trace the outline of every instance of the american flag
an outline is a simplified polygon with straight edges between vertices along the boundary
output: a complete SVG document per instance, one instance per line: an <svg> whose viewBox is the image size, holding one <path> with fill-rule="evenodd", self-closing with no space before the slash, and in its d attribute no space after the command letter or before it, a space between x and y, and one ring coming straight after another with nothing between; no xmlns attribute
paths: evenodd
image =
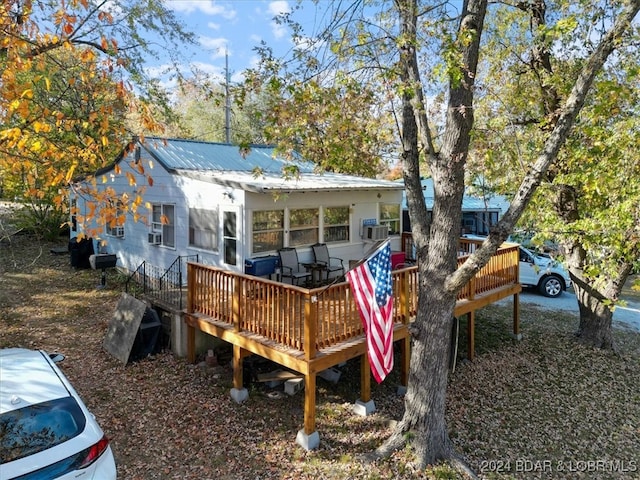
<svg viewBox="0 0 640 480"><path fill-rule="evenodd" d="M346 277L355 298L365 332L368 356L372 373L378 383L382 382L393 367L393 326L392 313L393 301L391 277L391 247L388 239L371 254L367 256L361 263L346 273Z"/></svg>

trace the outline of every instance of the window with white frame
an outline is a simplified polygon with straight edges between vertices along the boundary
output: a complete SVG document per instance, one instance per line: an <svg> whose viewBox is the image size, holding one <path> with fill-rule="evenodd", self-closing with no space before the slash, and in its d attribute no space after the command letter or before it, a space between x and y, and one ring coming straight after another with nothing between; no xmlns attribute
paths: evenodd
<svg viewBox="0 0 640 480"><path fill-rule="evenodd" d="M389 230L389 234L394 235L400 233L401 221L401 204L380 204L380 211L379 224L387 226Z"/></svg>
<svg viewBox="0 0 640 480"><path fill-rule="evenodd" d="M252 217L252 254L278 250L284 246L284 210L266 210L262 211L254 211Z"/></svg>
<svg viewBox="0 0 640 480"><path fill-rule="evenodd" d="M208 250L217 251L218 247L218 210L211 210L195 208L189 208L189 245L191 246Z"/></svg>
<svg viewBox="0 0 640 480"><path fill-rule="evenodd" d="M124 206L120 200L110 200L105 210L105 233L110 236L122 238L124 237L125 211Z"/></svg>
<svg viewBox="0 0 640 480"><path fill-rule="evenodd" d="M323 240L325 243L348 242L349 240L349 230L350 210L348 206L342 206L338 207L325 207L323 210Z"/></svg>
<svg viewBox="0 0 640 480"><path fill-rule="evenodd" d="M289 210L289 246L294 247L316 244L319 238L319 208L305 208L303 209L293 209Z"/></svg>
<svg viewBox="0 0 640 480"><path fill-rule="evenodd" d="M151 230L149 234L149 243L171 247L175 247L175 206L170 204L154 204L152 207Z"/></svg>

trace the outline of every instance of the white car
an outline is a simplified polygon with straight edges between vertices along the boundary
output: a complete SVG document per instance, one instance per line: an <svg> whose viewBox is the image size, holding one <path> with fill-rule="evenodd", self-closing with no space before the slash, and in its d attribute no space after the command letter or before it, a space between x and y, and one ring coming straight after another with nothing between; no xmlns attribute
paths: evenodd
<svg viewBox="0 0 640 480"><path fill-rule="evenodd" d="M570 276L567 270L563 267L561 263L555 260L546 254L537 254L519 244L519 283L524 287L528 287L537 288L540 293L548 297L554 298L560 296L562 292L570 288L571 284ZM475 235L464 234L463 238L475 240L485 241L486 237ZM476 247L472 247L469 251L473 252Z"/></svg>
<svg viewBox="0 0 640 480"><path fill-rule="evenodd" d="M571 280L568 271L557 261L547 256L539 255L521 246L520 247L519 278L521 285L536 288L544 295L548 297L557 297L571 286Z"/></svg>
<svg viewBox="0 0 640 480"><path fill-rule="evenodd" d="M0 480L18 479L22 480L51 479L84 479L107 480L116 479L116 467L113 454L107 438L66 377L54 362L63 359L62 355L49 356L45 351L16 348L0 349Z"/></svg>

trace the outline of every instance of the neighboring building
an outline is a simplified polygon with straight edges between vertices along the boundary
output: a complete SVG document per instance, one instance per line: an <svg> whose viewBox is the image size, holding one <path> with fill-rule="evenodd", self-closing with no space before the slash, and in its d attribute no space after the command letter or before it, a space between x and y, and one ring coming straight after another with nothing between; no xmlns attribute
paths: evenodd
<svg viewBox="0 0 640 480"><path fill-rule="evenodd" d="M142 142L135 140L109 167L95 174L99 190L113 189L113 201L116 208L119 197L125 192L131 198L141 192L144 206L137 213L142 217L135 222L129 213L123 226L100 228L100 235L94 235L95 250L100 251L98 241L106 241L102 251L117 254L118 267L134 272L144 261L161 268L167 268L180 256L198 255L198 262L242 272L247 259L276 253L279 248L289 246L298 248L301 261L311 261L311 245L317 242L327 243L333 256L348 260L362 258L374 239L391 232L393 249L400 250L402 183L331 173L316 173L314 164L300 160L291 161L275 155L274 147L254 146L244 153L235 145L148 137ZM72 200L78 209L78 220L90 211L90 205L78 192L90 178L73 185ZM71 237L100 225L99 219L95 218L83 228L79 221ZM295 165L300 174L287 180L283 173ZM138 170L139 165L144 166L144 176ZM147 185L147 175L152 178L152 185Z"/></svg>
<svg viewBox="0 0 640 480"><path fill-rule="evenodd" d="M479 197L465 194L463 198L462 207L463 216L461 226L461 234L488 235L490 227L496 223L509 206L507 201L502 196L496 196L484 199ZM430 215L432 211L434 203L434 193L433 180L430 178L421 180L423 190L427 209ZM402 205L403 217L403 231L411 231L411 227L406 199L406 195L403 193Z"/></svg>

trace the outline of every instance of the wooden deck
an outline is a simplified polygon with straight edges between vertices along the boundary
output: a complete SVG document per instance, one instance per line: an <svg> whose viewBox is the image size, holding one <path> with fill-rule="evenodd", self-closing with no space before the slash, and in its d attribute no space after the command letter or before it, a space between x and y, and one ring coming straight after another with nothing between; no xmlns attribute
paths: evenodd
<svg viewBox="0 0 640 480"><path fill-rule="evenodd" d="M304 376L305 388L304 428L298 435L311 436L315 431L315 408L316 376L319 372L355 357L361 356L361 402L370 402L370 376L363 327L348 283L340 283L313 289L304 288L194 263L188 263L188 296L185 320L188 330L188 356L190 361L195 361L195 331L199 330L233 344L234 389L236 394L243 389L242 360L246 355L255 354L275 362ZM518 295L521 289L518 279L518 246L503 247L460 293L455 311L456 317L466 315L469 324L468 356L473 359L474 311L508 296L514 295L514 333L519 334ZM394 302L393 314L394 328L394 340L401 343L400 377L402 385L407 386L410 351L409 324L415 316L417 307L417 266L411 266L392 271ZM474 248L469 243L478 242L466 239L465 248ZM459 263L463 262L466 257L460 256Z"/></svg>

